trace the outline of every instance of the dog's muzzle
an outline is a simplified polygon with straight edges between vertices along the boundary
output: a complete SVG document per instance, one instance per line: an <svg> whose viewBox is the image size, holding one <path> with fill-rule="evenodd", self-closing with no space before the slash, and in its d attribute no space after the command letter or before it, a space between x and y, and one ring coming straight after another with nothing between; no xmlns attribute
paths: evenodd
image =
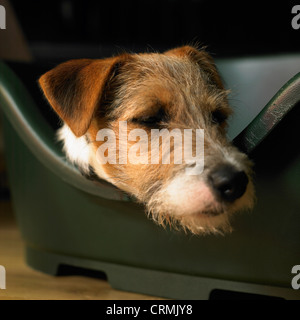
<svg viewBox="0 0 300 320"><path fill-rule="evenodd" d="M214 193L220 200L231 203L242 197L245 193L249 182L249 179L247 175L244 171L238 171L234 166L230 165L224 165L219 167L212 172L210 174L208 178L209 183Z"/></svg>

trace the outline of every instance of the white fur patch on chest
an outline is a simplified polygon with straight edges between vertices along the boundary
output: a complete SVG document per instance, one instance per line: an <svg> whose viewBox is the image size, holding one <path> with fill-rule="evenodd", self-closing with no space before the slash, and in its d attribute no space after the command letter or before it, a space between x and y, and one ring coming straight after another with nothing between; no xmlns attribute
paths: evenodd
<svg viewBox="0 0 300 320"><path fill-rule="evenodd" d="M81 168L80 169L86 173L89 173L89 169L90 149L88 142L85 136L80 137L76 137L68 126L65 123L57 132L57 136L58 140L63 142L63 150L65 153L68 160L74 164Z"/></svg>

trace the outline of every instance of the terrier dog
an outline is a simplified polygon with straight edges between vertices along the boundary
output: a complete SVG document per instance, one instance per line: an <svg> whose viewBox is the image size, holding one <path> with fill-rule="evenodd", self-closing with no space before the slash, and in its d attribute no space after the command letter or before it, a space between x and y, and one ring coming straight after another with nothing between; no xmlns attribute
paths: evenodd
<svg viewBox="0 0 300 320"><path fill-rule="evenodd" d="M59 65L42 76L39 81L41 87L50 104L65 124L58 130L58 137L64 144L64 150L68 159L75 164L87 176L92 170L99 178L104 179L133 196L146 207L148 214L158 223L164 226L168 224L175 228L180 227L195 234L220 233L231 231L231 216L238 211L252 208L254 200L254 189L252 179L252 165L250 159L227 141L226 134L227 119L232 112L228 102L228 92L224 87L213 60L205 50L188 46L184 46L163 53L123 54L111 58L95 60L89 59L72 60ZM169 140L169 155L171 160L165 164L147 162L153 155L153 151L148 152L143 161L133 163L121 156L121 148L129 150L134 144L134 139L127 139L133 129L137 129L150 135L151 130L175 129L180 133L187 129L194 130L191 145L195 154L195 130L204 129L203 151L204 155L204 163L199 174L186 174L186 169L196 167L196 160L182 162L178 164L174 161L176 149L174 139ZM99 156L99 151L107 143L108 137L99 137L99 131L106 128L115 134L115 147L109 151L114 153L116 161L108 162L108 149ZM164 158L162 147L167 143L159 139L159 160ZM140 146L135 149L137 158L146 150ZM120 124L126 123L125 135L120 133ZM105 161L98 160L107 157Z"/></svg>

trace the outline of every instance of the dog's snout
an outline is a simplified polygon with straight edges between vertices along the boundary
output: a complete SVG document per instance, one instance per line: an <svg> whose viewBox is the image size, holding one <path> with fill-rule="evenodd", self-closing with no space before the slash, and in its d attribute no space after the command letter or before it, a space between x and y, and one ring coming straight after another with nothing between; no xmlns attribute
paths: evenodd
<svg viewBox="0 0 300 320"><path fill-rule="evenodd" d="M224 166L220 167L212 172L209 177L210 182L213 189L216 194L224 201L233 202L243 196L246 190L249 181L248 177L244 171L240 171L236 170L233 166L229 165Z"/></svg>

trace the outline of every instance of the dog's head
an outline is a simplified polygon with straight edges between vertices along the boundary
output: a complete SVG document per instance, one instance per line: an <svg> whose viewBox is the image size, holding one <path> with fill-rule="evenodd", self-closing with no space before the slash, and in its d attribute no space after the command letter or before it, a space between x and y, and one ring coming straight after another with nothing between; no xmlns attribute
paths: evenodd
<svg viewBox="0 0 300 320"><path fill-rule="evenodd" d="M251 175L251 164L246 155L240 152L226 140L226 121L231 112L223 84L212 59L205 51L186 46L158 54L125 54L111 58L99 60L74 60L61 64L41 77L40 84L49 102L65 124L60 131L60 137L65 143L65 149L68 157L85 170L91 167L96 174L136 197L140 202L144 203L154 220L161 224L169 223L175 226L181 226L196 234L226 231L230 230L229 217L236 211L253 207L254 191Z"/></svg>

